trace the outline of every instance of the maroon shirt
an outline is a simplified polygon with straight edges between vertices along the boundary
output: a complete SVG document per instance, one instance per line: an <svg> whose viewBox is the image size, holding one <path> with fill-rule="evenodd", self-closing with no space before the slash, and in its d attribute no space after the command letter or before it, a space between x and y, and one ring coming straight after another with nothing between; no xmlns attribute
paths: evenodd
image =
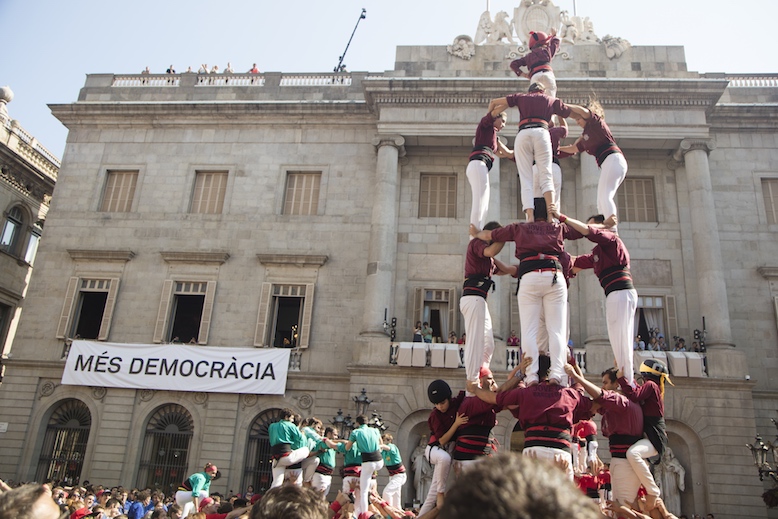
<svg viewBox="0 0 778 519"><path fill-rule="evenodd" d="M625 396L615 391L603 390L602 396L595 400L600 404L600 411L602 415L601 427L603 435L607 437L614 435L625 435L641 437L643 433L643 413L639 405L631 401Z"/></svg>
<svg viewBox="0 0 778 519"><path fill-rule="evenodd" d="M571 110L568 106L559 99L551 97L540 92L535 92L531 93L517 93L506 96L509 107L518 107L520 114L521 120L532 118L540 119L549 122L553 113L566 118L570 116Z"/></svg>
<svg viewBox="0 0 778 519"><path fill-rule="evenodd" d="M533 74L532 69L538 64L548 63L550 68L550 63L559 48L560 40L557 36L550 38L547 43L536 47L523 57L511 62L510 67L516 74L520 76L522 66L527 67L530 71L530 78Z"/></svg>
<svg viewBox="0 0 778 519"><path fill-rule="evenodd" d="M495 266L493 258L484 256L484 250L488 247L488 243L474 237L469 243L468 248L466 253L464 274L466 278L476 276L480 276L491 277L495 270Z"/></svg>
<svg viewBox="0 0 778 519"><path fill-rule="evenodd" d="M591 412L592 401L574 389L544 382L530 387L519 387L496 395L497 406L505 407L518 404L518 408L510 411L517 417L524 428L540 425L547 425L567 429L571 428L574 422L573 416L576 411L585 412Z"/></svg>
<svg viewBox="0 0 778 519"><path fill-rule="evenodd" d="M589 234L585 237L597 244L590 253L582 255L577 257L574 263L575 268L587 269L592 268L595 274L599 277L603 271L611 267L622 266L629 269L630 265L630 258L629 253L624 244L616 234L610 231L589 226Z"/></svg>
<svg viewBox="0 0 778 519"><path fill-rule="evenodd" d="M561 156L563 158L571 155L566 153L562 155L559 151L559 146L561 140L567 137L568 133L568 128L564 126L556 126L549 129L552 147L552 157L557 158Z"/></svg>
<svg viewBox="0 0 778 519"><path fill-rule="evenodd" d="M547 254L556 253L560 255L564 252L564 238L573 240L583 238L582 234L565 224L559 224L539 221L528 223L515 223L491 231L492 240L496 242L503 242L512 241L516 243L515 256L518 259L529 254L545 253Z"/></svg>
<svg viewBox="0 0 778 519"><path fill-rule="evenodd" d="M476 130L474 145L475 147L480 146L484 146L496 151L497 149L497 132L493 122L497 119L490 114L492 113L487 113L481 120Z"/></svg>
<svg viewBox="0 0 778 519"><path fill-rule="evenodd" d="M487 403L475 396L464 398L459 408L458 413L463 414L469 418L468 423L462 427L481 426L494 427L497 423L496 414L502 409L498 406Z"/></svg>
<svg viewBox="0 0 778 519"><path fill-rule="evenodd" d="M465 397L465 392L461 390L458 395L451 399L449 407L446 413L442 413L436 409L433 409L428 419L428 425L431 433L428 444L432 444L438 442L440 438L445 435L454 423L460 405Z"/></svg>
<svg viewBox="0 0 778 519"><path fill-rule="evenodd" d="M651 380L645 380L644 384L635 389L628 383L625 377L617 379L623 392L628 399L639 404L642 408L643 415L646 417L664 417L664 405L659 386Z"/></svg>
<svg viewBox="0 0 778 519"><path fill-rule="evenodd" d="M615 139L611 133L609 127L603 119L591 112L590 117L587 121L583 129L582 138L577 144L577 148L579 152L585 151L596 158L599 166L605 158L602 153L603 149L606 148L608 143L615 143ZM614 144L611 148L620 153L622 151Z"/></svg>

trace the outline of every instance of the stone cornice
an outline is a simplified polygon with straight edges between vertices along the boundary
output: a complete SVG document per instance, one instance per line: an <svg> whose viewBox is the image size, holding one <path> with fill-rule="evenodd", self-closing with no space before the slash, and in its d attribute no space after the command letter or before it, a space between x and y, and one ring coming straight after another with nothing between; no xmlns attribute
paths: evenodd
<svg viewBox="0 0 778 519"><path fill-rule="evenodd" d="M164 260L169 263L210 263L223 264L229 259L230 255L229 253L224 251L214 252L188 251L162 251L160 253Z"/></svg>
<svg viewBox="0 0 778 519"><path fill-rule="evenodd" d="M328 260L328 255L314 255L292 254L257 254L257 257L261 264L267 266L271 265L278 266L319 267L323 266Z"/></svg>
<svg viewBox="0 0 778 519"><path fill-rule="evenodd" d="M778 266L764 266L759 268L758 266L757 271L760 275L766 279L770 280L774 279L778 279Z"/></svg>
<svg viewBox="0 0 778 519"><path fill-rule="evenodd" d="M79 261L129 261L136 255L132 250L98 250L76 249L66 249L72 260Z"/></svg>
<svg viewBox="0 0 778 519"><path fill-rule="evenodd" d="M674 109L701 108L708 110L714 106L726 89L729 81L717 79L693 79L595 78L577 79L557 78L559 90L565 92L564 102L579 104L586 102L591 94L596 92L599 101L606 107L654 108L667 107ZM362 81L366 99L371 107L390 104L485 105L493 98L502 97L507 93L516 92L517 84L515 78L430 78L370 77Z"/></svg>

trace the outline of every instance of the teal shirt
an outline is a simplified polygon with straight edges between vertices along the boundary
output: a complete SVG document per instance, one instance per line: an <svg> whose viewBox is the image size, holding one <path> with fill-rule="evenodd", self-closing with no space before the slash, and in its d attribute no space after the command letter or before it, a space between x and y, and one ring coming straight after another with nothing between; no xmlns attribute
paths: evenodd
<svg viewBox="0 0 778 519"><path fill-rule="evenodd" d="M303 432L307 438L311 439L317 442L321 440L321 437L313 428L309 427L303 427Z"/></svg>
<svg viewBox="0 0 778 519"><path fill-rule="evenodd" d="M382 450L382 457L384 461L386 466L394 466L402 463L402 459L398 449L396 445L392 444L388 444L389 450Z"/></svg>
<svg viewBox="0 0 778 519"><path fill-rule="evenodd" d="M321 464L323 464L335 468L335 451L327 446L322 439L322 441L317 442L315 450L319 452L318 456Z"/></svg>
<svg viewBox="0 0 778 519"><path fill-rule="evenodd" d="M289 444L293 450L298 449L307 445L307 441L305 437L295 425L291 421L285 420L281 420L272 424L268 427L269 439L271 446L283 443Z"/></svg>
<svg viewBox="0 0 778 519"><path fill-rule="evenodd" d="M362 464L361 453L357 444L353 444L351 450L346 450L346 443L338 443L338 452L344 454L344 466L354 466Z"/></svg>
<svg viewBox="0 0 778 519"><path fill-rule="evenodd" d="M209 493L210 483L211 485L211 479L209 475L204 472L200 473L196 473L190 476L188 480L192 488L192 496L198 497L202 491Z"/></svg>
<svg viewBox="0 0 778 519"><path fill-rule="evenodd" d="M378 451L381 442L380 433L377 429L369 427L367 423L352 431L348 441L354 442L359 448L361 452L368 453Z"/></svg>

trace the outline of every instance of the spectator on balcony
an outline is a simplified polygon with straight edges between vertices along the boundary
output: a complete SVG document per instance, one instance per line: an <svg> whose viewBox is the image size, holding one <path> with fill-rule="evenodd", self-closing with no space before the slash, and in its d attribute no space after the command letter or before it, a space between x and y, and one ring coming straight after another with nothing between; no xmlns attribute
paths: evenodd
<svg viewBox="0 0 778 519"><path fill-rule="evenodd" d="M167 70L166 71L167 74L176 74L176 72L172 64L171 64Z"/></svg>
<svg viewBox="0 0 778 519"><path fill-rule="evenodd" d="M456 344L458 342L458 338L457 337L456 332L452 331L449 334L449 340L448 342L452 344Z"/></svg>
<svg viewBox="0 0 778 519"><path fill-rule="evenodd" d="M674 351L680 352L684 352L688 351L685 343L685 339L681 337L679 337L674 347Z"/></svg>
<svg viewBox="0 0 778 519"><path fill-rule="evenodd" d="M466 332L463 332L462 335L457 342L457 344L464 346L464 345L466 342Z"/></svg>
<svg viewBox="0 0 778 519"><path fill-rule="evenodd" d="M422 324L421 321L417 321L414 327L413 334L413 342L423 342L422 328Z"/></svg>
<svg viewBox="0 0 778 519"><path fill-rule="evenodd" d="M201 64L200 68L198 70L198 74L209 74L209 69L207 64Z"/></svg>
<svg viewBox="0 0 778 519"><path fill-rule="evenodd" d="M658 351L667 351L669 350L669 346L665 341L664 335L660 333L657 338L657 341Z"/></svg>
<svg viewBox="0 0 778 519"><path fill-rule="evenodd" d="M694 341L692 344L691 351L694 352L701 352L700 346L699 345L697 341Z"/></svg>
<svg viewBox="0 0 778 519"><path fill-rule="evenodd" d="M151 74L150 69L148 66L141 72L141 74L146 75L147 75Z"/></svg>
<svg viewBox="0 0 778 519"><path fill-rule="evenodd" d="M659 351L658 343L656 337L652 336L649 340L649 342L646 348L646 351Z"/></svg>
<svg viewBox="0 0 778 519"><path fill-rule="evenodd" d="M233 74L234 72L234 70L231 64L231 62L228 62L223 72L223 74Z"/></svg>
<svg viewBox="0 0 778 519"><path fill-rule="evenodd" d="M430 327L428 322L424 322L423 325L422 332L423 342L428 343L432 343L433 333L433 329Z"/></svg>
<svg viewBox="0 0 778 519"><path fill-rule="evenodd" d="M256 63L254 63L252 67L248 72L248 73L253 74L259 74L260 72L258 68Z"/></svg>
<svg viewBox="0 0 778 519"><path fill-rule="evenodd" d="M516 335L516 334L515 330L512 330L509 337L506 342L507 347L520 347L520 340Z"/></svg>
<svg viewBox="0 0 778 519"><path fill-rule="evenodd" d="M633 347L633 350L638 351L642 351L646 350L646 345L644 341L642 339L640 335L636 335Z"/></svg>
<svg viewBox="0 0 778 519"><path fill-rule="evenodd" d="M214 65L210 72L210 74L217 74L219 73L219 69L218 65Z"/></svg>
<svg viewBox="0 0 778 519"><path fill-rule="evenodd" d="M186 71L184 72L187 73L192 73L195 71L193 71L191 66L188 66Z"/></svg>

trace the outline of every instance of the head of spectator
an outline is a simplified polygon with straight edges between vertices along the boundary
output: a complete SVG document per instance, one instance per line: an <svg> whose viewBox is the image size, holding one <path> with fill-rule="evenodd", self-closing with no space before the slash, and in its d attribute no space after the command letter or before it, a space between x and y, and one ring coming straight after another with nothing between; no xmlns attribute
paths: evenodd
<svg viewBox="0 0 778 519"><path fill-rule="evenodd" d="M232 503L227 502L223 502L218 506L217 511L218 514L226 514L233 511L234 507Z"/></svg>
<svg viewBox="0 0 778 519"><path fill-rule="evenodd" d="M602 517L598 507L567 479L565 473L555 466L544 462L512 453L506 453L484 459L461 474L448 493L439 515L448 519L471 519L477 517L517 518L528 519L593 519Z"/></svg>
<svg viewBox="0 0 778 519"><path fill-rule="evenodd" d="M183 511L181 506L177 504L171 504L168 508L168 517L171 519L181 519L182 517Z"/></svg>
<svg viewBox="0 0 778 519"><path fill-rule="evenodd" d="M38 484L28 484L0 494L0 516L4 519L58 519L61 514L60 508L52 498L51 490L47 486Z"/></svg>
<svg viewBox="0 0 778 519"><path fill-rule="evenodd" d="M105 515L109 518L114 518L122 514L122 503L118 499L114 498L109 498L105 505Z"/></svg>
<svg viewBox="0 0 778 519"><path fill-rule="evenodd" d="M264 496L258 504L254 505L248 519L328 519L328 504L321 493L307 487L298 487L294 485L282 485L282 486L270 489Z"/></svg>
<svg viewBox="0 0 778 519"><path fill-rule="evenodd" d="M154 509L151 513L149 517L149 519L167 519L167 514L165 510L161 508L157 508L159 509Z"/></svg>
<svg viewBox="0 0 778 519"><path fill-rule="evenodd" d="M151 494L148 490L144 490L137 493L136 502L140 502L142 503L144 507L149 505L151 501Z"/></svg>
<svg viewBox="0 0 778 519"><path fill-rule="evenodd" d="M217 512L218 506L217 502L211 497L206 497L200 500L199 511L208 514L212 514Z"/></svg>
<svg viewBox="0 0 778 519"><path fill-rule="evenodd" d="M232 504L234 508L243 508L249 506L249 501L246 499L241 497L237 497L237 498L233 500Z"/></svg>

